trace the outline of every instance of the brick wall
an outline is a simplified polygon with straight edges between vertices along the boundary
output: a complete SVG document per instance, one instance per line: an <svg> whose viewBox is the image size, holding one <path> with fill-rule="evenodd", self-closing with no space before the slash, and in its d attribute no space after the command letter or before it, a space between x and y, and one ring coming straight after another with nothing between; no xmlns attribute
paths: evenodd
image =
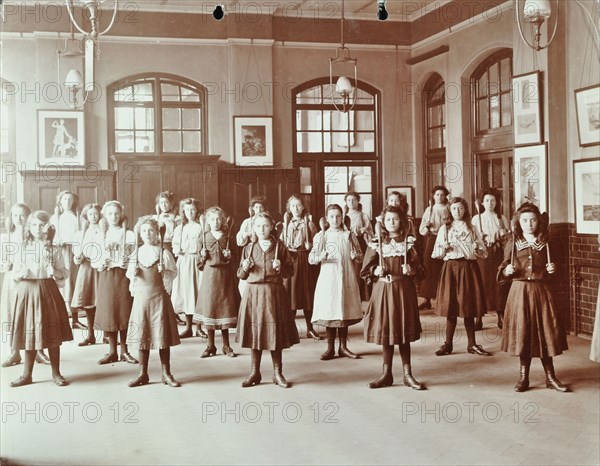
<svg viewBox="0 0 600 466"><path fill-rule="evenodd" d="M600 277L600 255L597 236L587 235L576 235L574 224L569 224L569 256L571 291L570 295L571 321L571 331L576 334L591 335L593 330Z"/></svg>

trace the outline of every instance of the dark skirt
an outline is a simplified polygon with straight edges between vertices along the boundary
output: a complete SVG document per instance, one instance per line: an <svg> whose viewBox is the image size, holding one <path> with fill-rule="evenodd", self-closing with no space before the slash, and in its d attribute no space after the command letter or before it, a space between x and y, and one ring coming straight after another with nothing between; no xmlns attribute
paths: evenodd
<svg viewBox="0 0 600 466"><path fill-rule="evenodd" d="M237 327L236 342L240 342L242 347L258 350L279 350L290 347L299 342L299 336L294 320L294 316L289 306L289 299L286 291L282 284L272 283L247 283L240 306Z"/></svg>
<svg viewBox="0 0 600 466"><path fill-rule="evenodd" d="M496 246L487 248L488 256L486 259L478 259L477 261L482 277L483 284L486 302L486 307L488 311L492 311L503 312L506 301L506 298L509 290L510 284L497 284L496 277L500 265L503 261L503 248Z"/></svg>
<svg viewBox="0 0 600 466"><path fill-rule="evenodd" d="M480 317L484 315L486 311L486 306L481 275L476 261L472 260L458 259L454 260L443 261L443 265L440 277L436 298L436 314L447 317L461 317L471 318Z"/></svg>
<svg viewBox="0 0 600 466"><path fill-rule="evenodd" d="M434 259L431 257L435 244L437 236L433 234L428 234L425 238L425 246L423 258L423 263L425 270L425 275L420 284L419 292L419 296L428 299L432 299L436 298L437 291L439 283L441 271L444 264L444 261L440 259Z"/></svg>
<svg viewBox="0 0 600 466"><path fill-rule="evenodd" d="M99 273L98 272L95 329L107 332L114 332L128 329L128 327L133 299L129 290L129 280L125 274L125 269L116 267Z"/></svg>
<svg viewBox="0 0 600 466"><path fill-rule="evenodd" d="M301 309L311 311L313 307L314 299L314 293L318 276L318 267L308 264L308 257L309 253L305 250L289 253L293 261L293 276L284 280L284 285L290 296L290 306L293 311Z"/></svg>
<svg viewBox="0 0 600 466"><path fill-rule="evenodd" d="M59 347L63 341L73 341L73 336L69 323L69 319L64 300L54 279L43 279L41 280L23 280L15 282L13 290L10 296L11 302L8 328L10 339L11 350L36 350Z"/></svg>
<svg viewBox="0 0 600 466"><path fill-rule="evenodd" d="M212 267L208 264L204 269L198 295L193 321L203 323L206 329L213 330L236 328L237 324L240 301L240 297L235 277L234 271L228 266L222 266Z"/></svg>
<svg viewBox="0 0 600 466"><path fill-rule="evenodd" d="M354 260L353 265L355 269L355 274L359 288L361 301L369 301L371 295L372 289L372 285L360 277L360 273L363 265L362 261L358 261ZM359 243L363 258L367 247L367 244L363 236L364 235L357 235L358 245Z"/></svg>
<svg viewBox="0 0 600 466"><path fill-rule="evenodd" d="M528 354L532 357L551 357L559 355L568 348L566 336L560 315L555 305L548 285L540 281L515 281L511 285L506 304L502 340L502 350L516 356Z"/></svg>
<svg viewBox="0 0 600 466"><path fill-rule="evenodd" d="M371 297L365 317L364 335L367 342L382 345L397 345L415 341L420 338L421 328L416 290L412 280L409 278L389 283L379 280L374 283Z"/></svg>
<svg viewBox="0 0 600 466"><path fill-rule="evenodd" d="M85 259L79 266L72 299L71 306L73 309L84 308L91 308L95 307L96 301L96 294L97 278L98 274L97 270L91 267L89 260Z"/></svg>

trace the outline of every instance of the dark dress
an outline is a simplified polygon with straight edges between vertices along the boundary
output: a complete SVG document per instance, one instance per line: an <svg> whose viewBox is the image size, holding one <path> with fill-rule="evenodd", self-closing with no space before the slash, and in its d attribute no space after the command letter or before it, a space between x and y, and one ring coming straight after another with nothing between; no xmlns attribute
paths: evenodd
<svg viewBox="0 0 600 466"><path fill-rule="evenodd" d="M560 314L554 303L549 282L549 275L546 271L547 256L546 243L537 242L530 244L523 240L517 240L514 245L511 241L505 248L504 261L498 271L497 279L499 283L511 283L506 303L502 340L502 350L513 355L528 355L532 357L550 357L559 355L568 348L565 332ZM515 273L510 277L505 277L503 273L506 266L511 263L512 247L515 247L513 262Z"/></svg>
<svg viewBox="0 0 600 466"><path fill-rule="evenodd" d="M132 286L134 295L127 337L127 344L135 346L142 350L163 349L180 344L176 319L170 297L166 290L162 275L175 272L175 261L170 252L166 248L163 252L163 274L158 273L158 259L151 265L147 267L138 263L138 275L133 278Z"/></svg>
<svg viewBox="0 0 600 466"><path fill-rule="evenodd" d="M308 240L312 240L317 232L315 225L309 221L310 234L310 238L307 238L306 222L305 219L292 219L288 225L286 236L287 248L293 264L293 272L291 277L284 279L284 284L290 296L290 305L292 310L312 310L314 299L314 293L318 275L318 266L309 265L308 259L309 251L305 249L305 244Z"/></svg>
<svg viewBox="0 0 600 466"><path fill-rule="evenodd" d="M379 264L379 255L377 243L370 243L367 249L361 272L361 276L365 281L373 283L372 293L364 319L365 323L364 332L366 341L380 345L399 345L415 341L420 338L421 328L419 317L418 303L414 279L420 277L424 272L415 249L409 243L408 252L408 263L413 270L414 276L403 275L402 270L405 254L404 243L396 243L393 239L382 244L385 272L391 278L377 277L373 275L375 269Z"/></svg>
<svg viewBox="0 0 600 466"><path fill-rule="evenodd" d="M288 294L284 288L282 278L291 276L293 269L291 261L283 243L279 240L278 258L281 262L280 273L276 272L271 265L275 257L276 242L272 243L265 253L259 244L250 243L244 247L237 275L247 283L240 305L238 319L236 341L240 343L242 347L258 350L279 350L290 347L299 342L298 332L294 322L294 317L290 308ZM251 257L254 263L253 267L248 271L244 271L241 265L246 257Z"/></svg>
<svg viewBox="0 0 600 466"><path fill-rule="evenodd" d="M194 317L194 321L203 323L208 330L236 328L240 301L240 297L237 284L236 273L238 262L238 252L234 238L230 240L224 234L218 241L210 231L205 236L205 247L209 254L204 261L199 253L197 261L198 266L203 272ZM231 252L231 257L227 260L223 255L223 250L228 248Z"/></svg>

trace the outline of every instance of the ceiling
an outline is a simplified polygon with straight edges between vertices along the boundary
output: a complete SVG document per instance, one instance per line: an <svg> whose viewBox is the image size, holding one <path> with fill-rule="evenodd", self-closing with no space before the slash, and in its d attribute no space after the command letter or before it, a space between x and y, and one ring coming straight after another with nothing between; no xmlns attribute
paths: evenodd
<svg viewBox="0 0 600 466"><path fill-rule="evenodd" d="M139 0L135 1L127 0L120 0L119 9L129 11L136 9L142 11L163 11L183 13L212 14L215 5L219 4L224 5L225 13L240 14L252 17L261 14L273 14L277 16L305 17L323 20L341 18L343 4L345 18L377 21L377 0L199 0ZM443 6L452 0L387 0L386 7L389 14L388 21L413 21L425 14ZM114 0L101 0L105 3L104 8L111 8ZM38 3L59 3L61 0L42 0ZM78 4L81 0L72 0L74 4Z"/></svg>

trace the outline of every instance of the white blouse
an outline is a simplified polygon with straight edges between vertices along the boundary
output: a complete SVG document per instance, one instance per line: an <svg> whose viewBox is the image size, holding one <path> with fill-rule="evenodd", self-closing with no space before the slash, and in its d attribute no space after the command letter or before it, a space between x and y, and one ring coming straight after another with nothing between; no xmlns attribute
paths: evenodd
<svg viewBox="0 0 600 466"><path fill-rule="evenodd" d="M132 253L135 248L135 235L133 231L127 230L124 239L124 231L123 227L109 227L105 233L102 243L103 246L101 255L98 259L91 262L92 267L99 269L105 266L109 269L118 267L127 269L128 262Z"/></svg>
<svg viewBox="0 0 600 466"><path fill-rule="evenodd" d="M501 230L504 230L504 235L506 235L510 228L507 220L503 215L500 220L495 212L489 214L487 211L473 217L472 222L475 229L480 235L480 237L490 244L503 240L500 236Z"/></svg>
<svg viewBox="0 0 600 466"><path fill-rule="evenodd" d="M56 228L56 234L54 239L54 243L57 244L65 243L72 244L77 241L77 236L79 229L78 219L76 215L70 211L66 211L59 215L54 214L50 219L50 223Z"/></svg>
<svg viewBox="0 0 600 466"><path fill-rule="evenodd" d="M184 254L195 254L199 253L201 247L202 233L202 228L200 224L195 222L191 222L184 225L180 225L175 228L172 244L173 250L173 254L176 256Z"/></svg>
<svg viewBox="0 0 600 466"><path fill-rule="evenodd" d="M437 259L449 260L460 259L474 260L478 258L482 258L487 257L487 251L481 240L473 234L473 232L469 227L466 222L454 220L448 230L445 224L440 227L436 240L432 254L432 258ZM450 248L446 251L446 245Z"/></svg>
<svg viewBox="0 0 600 466"><path fill-rule="evenodd" d="M60 248L55 246L46 246L45 242L36 240L24 242L19 245L17 254L14 257L14 263L11 275L14 280L24 279L29 280L39 280L43 279L54 278L59 284L69 277L69 271L65 266Z"/></svg>
<svg viewBox="0 0 600 466"><path fill-rule="evenodd" d="M419 228L419 232L422 236L426 236L429 231L433 234L437 234L440 228L443 224L444 211L447 205L445 204L434 204L433 208L427 207L423 215L420 227ZM431 222L431 226L428 229L427 224Z"/></svg>

